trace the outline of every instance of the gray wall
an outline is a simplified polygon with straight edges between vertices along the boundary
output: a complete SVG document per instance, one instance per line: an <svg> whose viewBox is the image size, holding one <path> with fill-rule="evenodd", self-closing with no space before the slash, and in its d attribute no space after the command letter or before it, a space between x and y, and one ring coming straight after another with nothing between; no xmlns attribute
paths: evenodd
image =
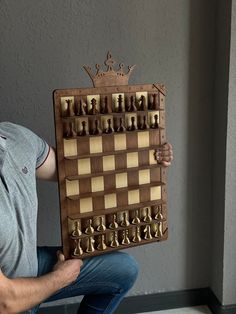
<svg viewBox="0 0 236 314"><path fill-rule="evenodd" d="M211 271L212 261L212 221L213 129L213 106L215 67L215 1L167 0L88 0L84 1L68 0L20 0L0 0L0 27L1 31L0 44L0 87L1 121L8 120L27 126L46 139L49 143L54 144L54 127L52 97L52 91L57 88L92 86L89 79L81 69L84 64L89 65L104 62L107 50L111 50L117 61L122 61L126 64L138 64L129 84L159 82L167 85L167 113L168 139L174 145L175 159L169 171L169 240L160 244L153 244L128 250L137 258L141 266L140 277L130 294L135 295L210 286L216 277ZM39 244L56 245L60 244L59 210L57 188L56 184L39 182L38 188L40 209L38 222L39 230L38 236ZM221 300L222 284L215 280L215 291L220 291L218 295ZM220 259L218 264L220 269L222 264Z"/></svg>

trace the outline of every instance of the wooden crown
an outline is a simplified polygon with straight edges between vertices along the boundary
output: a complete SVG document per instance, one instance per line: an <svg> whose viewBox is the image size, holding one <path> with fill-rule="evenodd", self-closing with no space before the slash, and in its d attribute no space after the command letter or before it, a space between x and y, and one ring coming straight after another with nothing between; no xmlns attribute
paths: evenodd
<svg viewBox="0 0 236 314"><path fill-rule="evenodd" d="M93 83L94 87L109 86L111 86L128 85L128 81L131 74L135 66L136 65L130 66L128 66L128 72L124 74L124 64L120 62L118 71L114 71L113 67L116 63L114 59L112 57L110 52L107 53L107 58L104 63L107 67L107 71L102 71L99 64L95 65L97 71L94 75L92 72L91 67L87 66L83 66L86 71L90 77Z"/></svg>

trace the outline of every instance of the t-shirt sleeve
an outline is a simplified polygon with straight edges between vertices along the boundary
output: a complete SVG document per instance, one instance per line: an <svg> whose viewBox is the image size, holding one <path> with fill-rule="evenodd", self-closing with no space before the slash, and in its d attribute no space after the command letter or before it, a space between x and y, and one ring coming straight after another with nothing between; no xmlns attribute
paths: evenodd
<svg viewBox="0 0 236 314"><path fill-rule="evenodd" d="M39 168L46 160L48 156L50 149L49 145L44 140L37 136L38 137L37 142L38 142L37 153L36 168Z"/></svg>

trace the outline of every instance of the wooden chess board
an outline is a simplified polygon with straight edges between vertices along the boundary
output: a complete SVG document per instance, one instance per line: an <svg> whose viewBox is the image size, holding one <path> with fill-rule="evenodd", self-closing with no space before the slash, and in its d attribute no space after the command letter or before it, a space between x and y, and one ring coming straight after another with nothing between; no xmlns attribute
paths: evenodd
<svg viewBox="0 0 236 314"><path fill-rule="evenodd" d="M156 155L158 148L166 142L165 125L165 87L160 84L150 84L148 85L138 85L102 86L91 88L86 88L55 90L54 95L54 103L58 168L61 215L61 222L63 249L66 258L84 258L112 251L163 240L167 238L168 229L167 222L166 168L157 162Z"/></svg>

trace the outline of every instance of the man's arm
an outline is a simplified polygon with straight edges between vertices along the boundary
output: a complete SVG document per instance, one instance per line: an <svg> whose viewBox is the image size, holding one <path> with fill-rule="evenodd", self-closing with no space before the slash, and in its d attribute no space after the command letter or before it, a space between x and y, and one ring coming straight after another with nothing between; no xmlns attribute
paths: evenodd
<svg viewBox="0 0 236 314"><path fill-rule="evenodd" d="M54 267L52 272L37 278L22 278L10 279L5 276L0 269L0 314L14 314L22 312L32 308L38 304L42 302L54 293L60 289L72 283L76 279L79 274L82 261L78 259L70 260L65 260L63 253L58 253L58 261Z"/></svg>
<svg viewBox="0 0 236 314"><path fill-rule="evenodd" d="M57 171L56 158L55 149L51 147L50 148L49 153L46 159L43 163L38 169L37 167L36 174L37 178L45 180L54 181L58 180L57 179Z"/></svg>

